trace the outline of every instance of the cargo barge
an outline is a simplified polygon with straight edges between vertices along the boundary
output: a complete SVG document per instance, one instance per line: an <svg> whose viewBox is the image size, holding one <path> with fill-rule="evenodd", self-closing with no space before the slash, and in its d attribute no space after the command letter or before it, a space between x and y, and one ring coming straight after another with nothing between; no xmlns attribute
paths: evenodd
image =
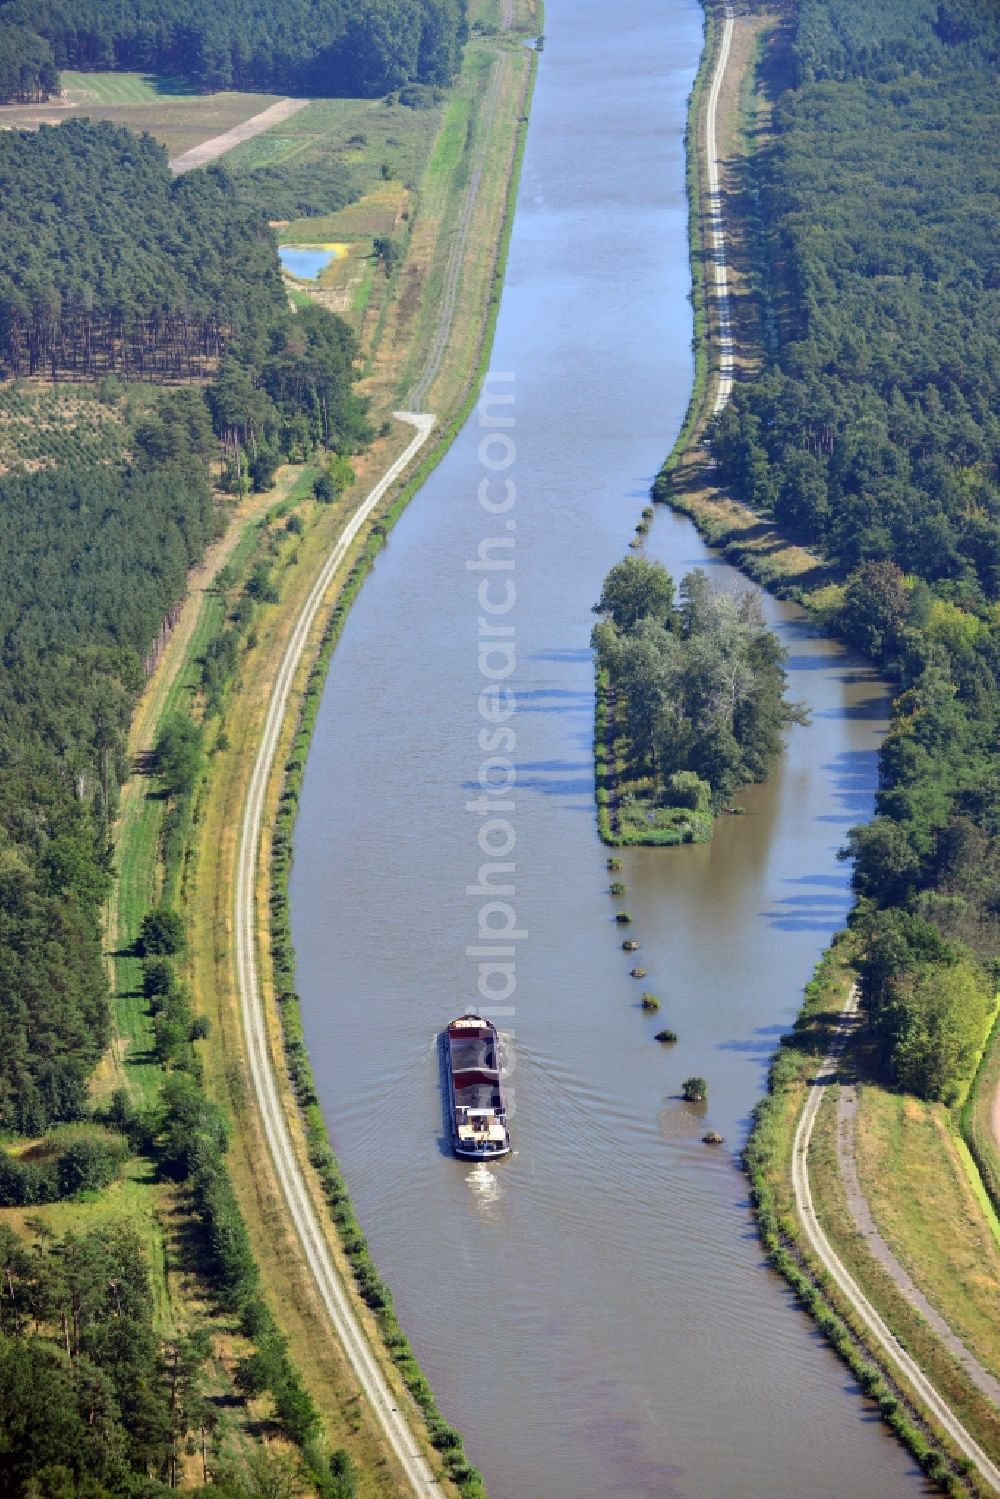
<svg viewBox="0 0 1000 1499"><path fill-rule="evenodd" d="M501 1056L498 1032L492 1023L469 1011L449 1024L445 1037L446 1065L449 1095L449 1113L453 1149L456 1156L467 1159L484 1160L507 1155L510 1145L501 1072Z"/></svg>

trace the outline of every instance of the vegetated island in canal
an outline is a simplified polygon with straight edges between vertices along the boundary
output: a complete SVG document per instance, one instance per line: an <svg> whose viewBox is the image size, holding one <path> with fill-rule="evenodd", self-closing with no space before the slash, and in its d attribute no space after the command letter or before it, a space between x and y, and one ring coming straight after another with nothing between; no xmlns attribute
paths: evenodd
<svg viewBox="0 0 1000 1499"><path fill-rule="evenodd" d="M593 632L597 679L595 722L595 788L600 836L610 845L703 843L710 839L717 812L736 809L731 800L740 785L763 780L782 746L782 726L804 719L804 709L786 700L785 650L767 624L756 592L716 590L702 568L683 577L677 603L673 578L661 563L629 556L609 571L595 612L601 617Z"/></svg>

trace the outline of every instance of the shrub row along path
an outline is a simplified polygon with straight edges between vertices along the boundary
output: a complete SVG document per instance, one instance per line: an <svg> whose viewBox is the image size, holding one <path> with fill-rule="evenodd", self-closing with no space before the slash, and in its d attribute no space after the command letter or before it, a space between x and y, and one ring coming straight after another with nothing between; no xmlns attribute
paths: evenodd
<svg viewBox="0 0 1000 1499"><path fill-rule="evenodd" d="M729 59L734 25L732 5L726 0L721 42L710 88L706 114L706 158L709 193L709 233L718 324L717 339L719 362L719 375L712 413L717 416L729 400L733 386L734 352L724 220L720 184L720 165L717 146L717 120L720 93Z"/></svg>
<svg viewBox="0 0 1000 1499"><path fill-rule="evenodd" d="M1000 1470L985 1454L905 1349L850 1275L832 1247L819 1222L811 1190L808 1166L809 1144L825 1088L834 1079L846 1043L857 1023L858 991L854 985L842 1011L831 1047L813 1080L793 1139L792 1182L798 1214L810 1249L889 1360L917 1392L921 1400L964 1457L970 1460L986 1484L1000 1495ZM889 1262L884 1266L905 1296L912 1284L886 1247ZM856 1201L868 1210L855 1173ZM968 1353L962 1363L968 1368Z"/></svg>
<svg viewBox="0 0 1000 1499"><path fill-rule="evenodd" d="M275 679L244 808L237 855L235 920L237 987L255 1100L290 1217L332 1326L404 1472L410 1488L415 1495L441 1495L440 1486L413 1433L407 1414L400 1409L368 1342L334 1262L293 1145L276 1078L261 993L257 951L257 871L266 797L295 674L304 654L312 628L331 583L368 517L430 436L436 418L427 414L395 413L417 429L415 436L358 508L334 545L302 608Z"/></svg>
<svg viewBox="0 0 1000 1499"><path fill-rule="evenodd" d="M307 99L284 99L270 106L263 111L226 132L195 146L169 162L170 171L176 176L208 164L234 148L293 116L307 106L311 101Z"/></svg>

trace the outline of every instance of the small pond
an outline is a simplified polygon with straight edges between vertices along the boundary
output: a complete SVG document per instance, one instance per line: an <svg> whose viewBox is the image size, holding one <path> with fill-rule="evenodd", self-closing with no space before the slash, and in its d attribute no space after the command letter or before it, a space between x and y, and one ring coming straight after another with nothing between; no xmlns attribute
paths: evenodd
<svg viewBox="0 0 1000 1499"><path fill-rule="evenodd" d="M298 279L315 280L326 267L334 260L342 257L347 251L342 245L282 245L278 247L279 259L284 270Z"/></svg>

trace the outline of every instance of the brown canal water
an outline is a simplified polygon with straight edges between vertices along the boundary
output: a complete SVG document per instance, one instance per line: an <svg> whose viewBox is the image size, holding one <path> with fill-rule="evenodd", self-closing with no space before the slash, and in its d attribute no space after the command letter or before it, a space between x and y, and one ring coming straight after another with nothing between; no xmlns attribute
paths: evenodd
<svg viewBox="0 0 1000 1499"><path fill-rule="evenodd" d="M836 643L813 635L793 607L765 604L790 651L792 692L812 709L770 782L743 794L746 816L722 819L709 847L623 853L637 958L623 953L593 808L591 610L607 568L622 555L655 470L684 413L691 377L683 144L685 106L701 46L701 8L690 0L551 0L493 362L492 392L515 395L472 419L397 527L354 609L334 657L307 770L295 845L293 923L306 1034L331 1135L376 1259L445 1415L461 1429L495 1499L915 1495L922 1481L760 1256L737 1158L776 1038L790 1024L815 961L849 908L848 870L835 856L849 826L870 814L886 704L883 684ZM452 1160L445 1136L437 1033L479 995L478 927L514 923L514 991L495 1014L510 1042L513 1156L488 1168ZM501 652L481 657L481 617L517 655L513 671L516 784L494 816L477 808L481 779L502 780L507 744L481 716L480 691L510 663ZM722 584L740 582L681 519L659 511L647 548L678 574L700 565ZM511 894L477 895L482 840L511 870ZM677 1097L689 1073L709 1079L708 1108L695 1112ZM514 567L470 571L485 538L488 558ZM660 1015L641 1013L641 989L663 997ZM681 1037L669 1051L652 1039L667 1024ZM707 1126L726 1135L721 1151L699 1143ZM510 975L483 975L495 994Z"/></svg>

